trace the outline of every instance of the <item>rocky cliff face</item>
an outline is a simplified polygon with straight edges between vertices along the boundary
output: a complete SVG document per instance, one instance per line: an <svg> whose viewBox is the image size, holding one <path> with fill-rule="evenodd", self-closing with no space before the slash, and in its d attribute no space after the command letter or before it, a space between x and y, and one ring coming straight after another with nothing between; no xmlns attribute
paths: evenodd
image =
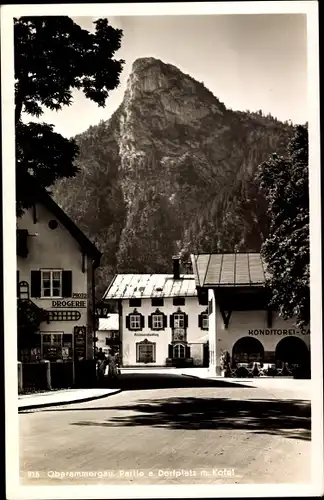
<svg viewBox="0 0 324 500"><path fill-rule="evenodd" d="M267 231L266 206L253 179L257 166L275 151L282 153L292 133L292 127L262 113L236 112L229 110L203 85L173 66L152 58L145 58L134 61L122 104L110 120L90 129L76 138L80 148L79 165L81 170L77 178L61 180L55 187L54 192L57 201L104 252L102 281L115 272L170 272L171 256L176 252L231 250L258 250Z"/></svg>

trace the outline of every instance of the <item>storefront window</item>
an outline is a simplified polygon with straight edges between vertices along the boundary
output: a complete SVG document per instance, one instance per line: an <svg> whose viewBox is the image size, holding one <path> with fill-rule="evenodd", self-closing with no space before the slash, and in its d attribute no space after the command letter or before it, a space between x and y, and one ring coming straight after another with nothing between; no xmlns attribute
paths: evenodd
<svg viewBox="0 0 324 500"><path fill-rule="evenodd" d="M43 359L54 359L61 358L62 354L62 347L63 333L53 333L51 334L41 334L41 350Z"/></svg>

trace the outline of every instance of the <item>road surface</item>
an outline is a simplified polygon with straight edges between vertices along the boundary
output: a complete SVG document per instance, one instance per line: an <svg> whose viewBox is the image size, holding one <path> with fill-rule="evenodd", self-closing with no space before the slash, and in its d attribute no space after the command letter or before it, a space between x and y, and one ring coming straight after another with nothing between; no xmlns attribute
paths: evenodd
<svg viewBox="0 0 324 500"><path fill-rule="evenodd" d="M164 484L219 483L223 484L270 483L310 483L310 402L292 387L299 381L290 380L292 389L268 385L255 387L248 383L233 383L223 380L209 381L171 374L128 373L122 376L123 392L109 397L88 402L21 412L20 417L20 463L22 484L44 485L73 484Z"/></svg>

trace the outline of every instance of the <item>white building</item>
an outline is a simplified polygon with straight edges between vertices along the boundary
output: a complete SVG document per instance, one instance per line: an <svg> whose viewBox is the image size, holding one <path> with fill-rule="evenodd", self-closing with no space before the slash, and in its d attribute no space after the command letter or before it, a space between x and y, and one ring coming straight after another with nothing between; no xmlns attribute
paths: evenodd
<svg viewBox="0 0 324 500"><path fill-rule="evenodd" d="M31 314L40 316L41 320L34 345L19 352L21 359L72 359L74 351L76 359L93 359L94 318L94 273L100 262L101 253L58 205L54 201L45 190L33 184L33 204L17 221L17 296L18 308L27 307Z"/></svg>
<svg viewBox="0 0 324 500"><path fill-rule="evenodd" d="M120 347L119 327L119 315L116 313L110 313L104 318L99 318L99 328L96 334L97 341L96 344L97 349L101 348L103 352L107 355L111 347L118 348L118 351Z"/></svg>
<svg viewBox="0 0 324 500"><path fill-rule="evenodd" d="M277 312L268 308L270 296L265 285L267 276L264 264L259 253L237 253L233 254L206 254L192 255L191 258L199 296L204 298L208 295L209 333L209 366L212 374L221 374L220 357L223 351L227 351L235 363L248 363L252 361L259 361L265 363L287 362L291 365L299 365L309 363L310 335L310 330L301 331L296 328L293 319L286 321L280 318Z"/></svg>
<svg viewBox="0 0 324 500"><path fill-rule="evenodd" d="M121 362L123 367L148 366L164 366L195 365L199 366L208 363L208 319L207 302L199 303L194 275L180 274L179 259L174 258L174 275L164 274L119 274L115 276L104 295L103 300L118 300L119 320L119 329L121 345Z"/></svg>

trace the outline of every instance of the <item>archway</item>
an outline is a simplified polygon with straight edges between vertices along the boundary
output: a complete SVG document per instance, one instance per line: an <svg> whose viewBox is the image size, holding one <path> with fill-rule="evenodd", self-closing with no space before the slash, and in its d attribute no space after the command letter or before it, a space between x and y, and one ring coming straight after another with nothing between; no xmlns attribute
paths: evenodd
<svg viewBox="0 0 324 500"><path fill-rule="evenodd" d="M233 347L232 354L232 361L235 363L248 363L256 361L258 362L263 361L264 355L264 349L262 343L257 339L253 337L243 337L236 342Z"/></svg>
<svg viewBox="0 0 324 500"><path fill-rule="evenodd" d="M308 364L310 360L310 354L308 348L306 344L301 338L289 336L282 339L277 343L275 354L276 362L288 362L289 365L299 365L297 366Z"/></svg>

